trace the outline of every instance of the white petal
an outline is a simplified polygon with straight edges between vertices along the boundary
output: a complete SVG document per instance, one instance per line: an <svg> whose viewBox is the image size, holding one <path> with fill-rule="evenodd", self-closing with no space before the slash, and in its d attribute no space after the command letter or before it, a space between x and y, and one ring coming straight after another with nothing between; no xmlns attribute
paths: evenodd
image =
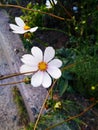
<svg viewBox="0 0 98 130"><path fill-rule="evenodd" d="M52 7L49 1L47 0L46 3L46 8L52 8Z"/></svg>
<svg viewBox="0 0 98 130"><path fill-rule="evenodd" d="M58 68L62 66L62 61L58 59L54 59L48 63L48 66L53 66Z"/></svg>
<svg viewBox="0 0 98 130"><path fill-rule="evenodd" d="M40 61L44 60L43 59L43 54L40 48L36 47L32 47L31 52L34 57Z"/></svg>
<svg viewBox="0 0 98 130"><path fill-rule="evenodd" d="M35 28L31 28L30 31L30 32L34 32L39 28L37 27L33 27Z"/></svg>
<svg viewBox="0 0 98 130"><path fill-rule="evenodd" d="M20 67L20 72L23 73L28 72L32 72L24 75L30 75L34 72L32 71L36 71L36 67L32 67L24 64Z"/></svg>
<svg viewBox="0 0 98 130"><path fill-rule="evenodd" d="M37 59L32 56L33 55L28 54L26 54L22 56L21 61L25 64L31 66L37 66L38 65L38 61L36 60Z"/></svg>
<svg viewBox="0 0 98 130"><path fill-rule="evenodd" d="M49 66L47 70L48 73L55 79L57 79L61 77L61 70L56 67L51 67Z"/></svg>
<svg viewBox="0 0 98 130"><path fill-rule="evenodd" d="M25 24L23 20L19 17L15 17L15 21L18 26L23 27L25 26Z"/></svg>
<svg viewBox="0 0 98 130"><path fill-rule="evenodd" d="M22 28L18 26L13 24L9 24L9 25L11 29L16 31L16 30L20 31L18 30L22 30L24 29L20 29Z"/></svg>
<svg viewBox="0 0 98 130"><path fill-rule="evenodd" d="M55 49L54 51L53 47L48 47L45 49L44 56L44 61L47 62L48 62L54 58L55 54Z"/></svg>
<svg viewBox="0 0 98 130"><path fill-rule="evenodd" d="M31 83L33 87L37 87L41 85L43 80L43 72L41 71L36 72L34 75L33 75L31 79Z"/></svg>
<svg viewBox="0 0 98 130"><path fill-rule="evenodd" d="M24 58L28 58L28 57L32 59L34 57L30 54L25 54L21 57Z"/></svg>
<svg viewBox="0 0 98 130"><path fill-rule="evenodd" d="M27 32L28 32L28 30L24 31L26 30L18 30L14 31L11 32L18 34L23 34Z"/></svg>
<svg viewBox="0 0 98 130"><path fill-rule="evenodd" d="M54 0L54 3L57 4L57 0Z"/></svg>
<svg viewBox="0 0 98 130"><path fill-rule="evenodd" d="M47 88L51 86L52 80L48 73L46 72L44 72L44 78L43 76L42 86L45 88Z"/></svg>
<svg viewBox="0 0 98 130"><path fill-rule="evenodd" d="M51 2L50 4L49 0L47 0L46 3L46 8L52 8L53 3L51 6ZM58 1L54 0L54 3L57 4L57 2Z"/></svg>

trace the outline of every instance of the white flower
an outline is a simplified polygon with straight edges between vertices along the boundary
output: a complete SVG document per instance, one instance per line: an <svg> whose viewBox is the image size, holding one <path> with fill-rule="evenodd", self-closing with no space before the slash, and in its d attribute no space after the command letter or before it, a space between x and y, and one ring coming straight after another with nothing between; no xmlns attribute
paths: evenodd
<svg viewBox="0 0 98 130"><path fill-rule="evenodd" d="M46 8L52 8L52 4L51 6L52 1L51 0L51 4L49 0L47 0L46 3ZM54 0L54 3L57 4L57 0Z"/></svg>
<svg viewBox="0 0 98 130"><path fill-rule="evenodd" d="M30 75L32 74L31 83L34 87L37 87L41 85L45 88L48 88L50 85L51 87L52 81L51 77L55 79L56 79L60 78L61 74L61 70L59 69L62 65L62 61L58 59L53 59L55 55L55 50L51 47L47 47L44 52L44 55L43 52L37 47L32 47L31 51L32 55L28 54L23 55L21 59L21 60L24 64L20 67L20 72L22 73L29 72L33 72L31 73L29 73L25 75Z"/></svg>
<svg viewBox="0 0 98 130"><path fill-rule="evenodd" d="M10 27L13 31L13 33L23 34L29 31L31 32L35 32L38 28L38 27L31 28L25 24L23 20L19 17L15 17L15 21L17 25L13 24L9 24Z"/></svg>

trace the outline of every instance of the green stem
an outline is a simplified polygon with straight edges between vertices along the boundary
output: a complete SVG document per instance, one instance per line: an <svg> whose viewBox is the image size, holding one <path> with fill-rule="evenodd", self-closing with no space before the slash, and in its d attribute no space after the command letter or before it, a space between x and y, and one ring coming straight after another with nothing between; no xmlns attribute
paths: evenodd
<svg viewBox="0 0 98 130"><path fill-rule="evenodd" d="M65 32L59 29L49 28L43 27L39 27L40 30L47 30L60 32L66 34Z"/></svg>

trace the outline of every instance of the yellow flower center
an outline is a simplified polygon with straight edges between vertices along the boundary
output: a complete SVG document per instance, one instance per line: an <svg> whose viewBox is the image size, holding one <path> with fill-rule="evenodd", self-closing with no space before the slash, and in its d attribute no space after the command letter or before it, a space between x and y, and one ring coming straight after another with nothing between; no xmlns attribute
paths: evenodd
<svg viewBox="0 0 98 130"><path fill-rule="evenodd" d="M30 29L30 27L26 25L24 26L24 30L26 30Z"/></svg>
<svg viewBox="0 0 98 130"><path fill-rule="evenodd" d="M39 70L44 71L46 71L47 67L47 63L46 63L42 61L42 63L41 61L38 65Z"/></svg>

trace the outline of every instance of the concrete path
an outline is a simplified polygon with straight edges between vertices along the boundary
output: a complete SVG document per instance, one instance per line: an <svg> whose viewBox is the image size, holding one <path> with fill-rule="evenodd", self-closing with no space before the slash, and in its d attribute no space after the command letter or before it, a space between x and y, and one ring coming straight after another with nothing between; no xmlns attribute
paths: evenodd
<svg viewBox="0 0 98 130"><path fill-rule="evenodd" d="M0 76L9 74L19 72L19 68L21 64L20 59L20 58L24 52L25 53L22 43L18 35L17 34L13 34L10 30L9 32L9 25L8 20L9 22L9 17L5 11L1 9L0 14ZM14 86L15 85L11 85L7 86L4 86L0 87L0 130L17 130L21 127L18 124L18 118L17 109L15 103L13 102L12 89ZM31 121L34 121L35 119L36 114L38 114L44 99L47 92L43 87L34 88L30 85L26 85L23 83L17 85L21 93L25 103L29 116ZM1 80L0 79L0 84L11 82L21 81L23 78L23 76L17 76L19 77L14 77L9 79ZM17 49L18 51L18 52L16 51Z"/></svg>
<svg viewBox="0 0 98 130"><path fill-rule="evenodd" d="M19 119L17 110L16 106L13 101L12 90L11 92L12 87L10 85L8 86L4 86L0 87L0 130L17 130L21 127L19 126L18 125L18 119ZM0 76L10 74L11 71L9 66L8 63L9 62L7 58L5 52L6 54L6 48L4 51L3 47L4 49L4 43L7 42L5 37L7 36L7 32L5 31L8 29L8 24L7 26L8 18L8 17L4 11L0 11ZM11 81L10 79L6 79L8 80L0 81L0 84L7 83ZM6 28L6 30L4 29Z"/></svg>

